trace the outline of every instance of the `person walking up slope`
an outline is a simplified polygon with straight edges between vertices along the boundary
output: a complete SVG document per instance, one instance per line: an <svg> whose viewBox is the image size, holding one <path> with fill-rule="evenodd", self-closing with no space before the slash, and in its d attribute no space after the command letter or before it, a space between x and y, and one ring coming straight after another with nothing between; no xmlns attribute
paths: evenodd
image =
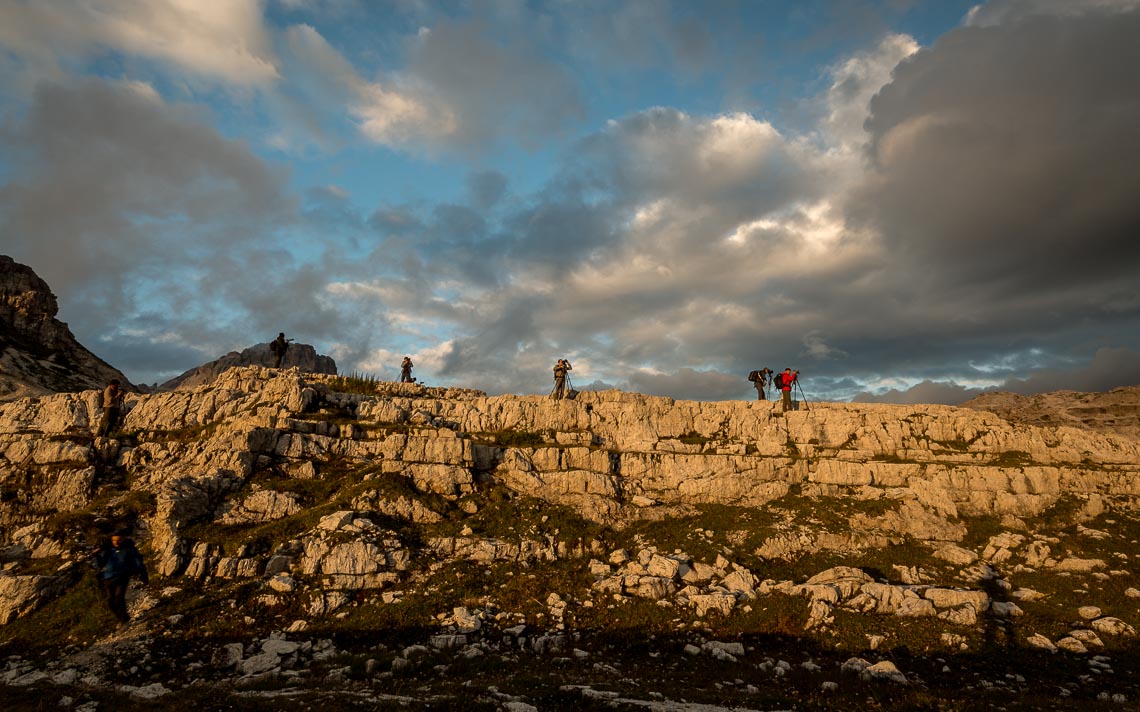
<svg viewBox="0 0 1140 712"><path fill-rule="evenodd" d="M148 583L148 573L141 555L133 541L126 537L124 532L118 530L101 547L93 559L105 594L109 609L122 625L129 622L126 600L126 594L131 577L137 575L144 585Z"/></svg>

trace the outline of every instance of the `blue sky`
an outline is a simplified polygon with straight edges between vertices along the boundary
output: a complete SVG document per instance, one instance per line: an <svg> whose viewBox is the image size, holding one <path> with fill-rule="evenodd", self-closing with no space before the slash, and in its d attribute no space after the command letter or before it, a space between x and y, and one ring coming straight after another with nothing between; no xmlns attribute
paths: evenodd
<svg viewBox="0 0 1140 712"><path fill-rule="evenodd" d="M1140 7L1138 0L747 2L236 0L27 1L0 0L0 251L36 269L60 297L60 314L84 344L138 382L156 382L282 331L336 358L340 369L395 378L401 356L411 354L423 381L502 392L545 393L555 358L570 357L578 385L704 399L754 397L744 374L757 367L800 367L809 394L819 399L961 402L985 388L1099 390L1140 382L1137 209Z"/></svg>

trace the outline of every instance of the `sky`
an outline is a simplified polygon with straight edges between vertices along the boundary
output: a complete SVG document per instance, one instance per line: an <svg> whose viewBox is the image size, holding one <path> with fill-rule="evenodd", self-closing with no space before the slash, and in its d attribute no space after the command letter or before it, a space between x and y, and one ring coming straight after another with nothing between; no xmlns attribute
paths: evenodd
<svg viewBox="0 0 1140 712"><path fill-rule="evenodd" d="M194 366L284 333L334 358L340 370L395 380L405 353L423 382L503 393L547 393L555 359L569 358L578 389L616 388L691 400L751 399L750 369L796 367L809 400L959 403L988 388L1013 391L1106 390L1140 381L1140 0L843 0L839 1L497 0L0 0L0 251L33 268L59 296L60 314L83 344L138 383L162 382Z"/></svg>

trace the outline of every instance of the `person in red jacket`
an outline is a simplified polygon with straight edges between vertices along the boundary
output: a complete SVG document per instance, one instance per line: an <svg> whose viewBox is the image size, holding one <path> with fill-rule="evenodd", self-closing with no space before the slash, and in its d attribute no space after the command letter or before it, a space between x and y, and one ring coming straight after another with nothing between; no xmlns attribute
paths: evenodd
<svg viewBox="0 0 1140 712"><path fill-rule="evenodd" d="M791 392L794 385L798 379L798 370L793 371L791 368L785 368L783 372L777 375L775 384L781 391L782 412L786 412L791 409Z"/></svg>

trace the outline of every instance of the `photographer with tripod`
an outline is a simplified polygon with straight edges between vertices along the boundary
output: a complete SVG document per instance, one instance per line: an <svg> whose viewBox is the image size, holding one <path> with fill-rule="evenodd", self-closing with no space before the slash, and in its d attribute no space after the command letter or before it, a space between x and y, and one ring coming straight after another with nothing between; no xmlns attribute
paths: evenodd
<svg viewBox="0 0 1140 712"><path fill-rule="evenodd" d="M784 371L776 375L774 382L775 387L781 391L782 412L786 413L787 411L792 409L792 389L797 384L799 371L785 368Z"/></svg>
<svg viewBox="0 0 1140 712"><path fill-rule="evenodd" d="M767 400L766 386L771 381L773 372L770 368L765 367L759 370L754 370L749 373L748 380L752 382L757 392L758 400Z"/></svg>
<svg viewBox="0 0 1140 712"><path fill-rule="evenodd" d="M566 394L566 385L568 374L572 367L569 361L560 357L553 368L554 380L554 387L550 395L550 399L561 400Z"/></svg>

